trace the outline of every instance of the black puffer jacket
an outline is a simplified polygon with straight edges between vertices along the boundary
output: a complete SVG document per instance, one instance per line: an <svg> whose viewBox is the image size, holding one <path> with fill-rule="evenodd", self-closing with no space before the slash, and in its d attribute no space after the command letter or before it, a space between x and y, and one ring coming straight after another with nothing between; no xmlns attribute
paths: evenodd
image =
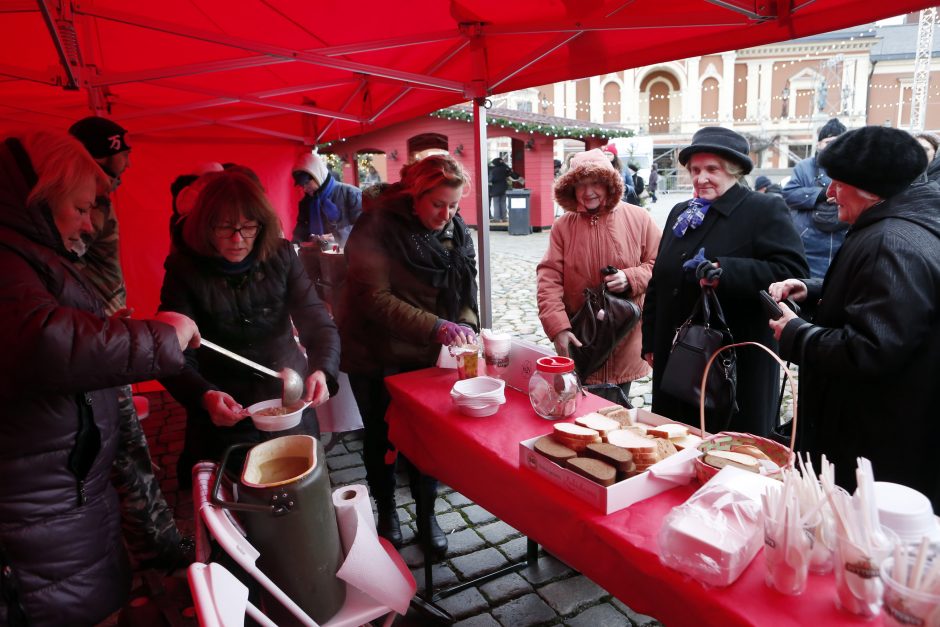
<svg viewBox="0 0 940 627"><path fill-rule="evenodd" d="M92 625L122 606L130 587L130 573L120 536L118 502L108 477L117 445L117 401L114 387L180 371L184 360L173 328L162 323L106 318L92 288L71 263L75 256L65 249L47 206L26 207L27 195L36 178L25 152L15 139L0 145L0 291L0 453L0 542L19 584L19 601L32 625ZM6 604L0 596L0 625L12 622ZM87 468L83 483L69 468L71 462ZM80 440L89 446L82 455L75 445ZM79 424L84 424L87 438L78 438Z"/></svg>
<svg viewBox="0 0 940 627"><path fill-rule="evenodd" d="M166 272L162 289L160 310L180 312L195 320L203 337L276 371L288 366L305 378L318 369L326 374L331 394L336 393L340 354L339 337L334 324L289 242L282 239L276 253L264 262L256 261L248 271L239 275L224 275L219 261L194 254L180 240L165 262ZM201 403L203 394L210 390L223 390L244 406L281 396L282 382L205 348L186 351L186 367L181 375L160 381L187 410L187 454L192 455L187 464L202 457L218 458L230 444L261 441L262 435L248 418L231 427L215 427ZM315 411L308 409L304 417L307 432L315 433ZM307 359L292 335L292 321L298 330L300 341L307 351Z"/></svg>
<svg viewBox="0 0 940 627"><path fill-rule="evenodd" d="M940 189L934 182L917 184L862 213L849 232L823 283L809 281L810 292L805 309L816 312L812 324L796 318L786 325L780 340L781 355L800 364L799 408L801 417L801 447L834 460L839 484L854 490L857 455L872 460L876 480L902 483L929 495L936 511L940 511L940 471L935 464L937 442L940 437L940 324Z"/></svg>

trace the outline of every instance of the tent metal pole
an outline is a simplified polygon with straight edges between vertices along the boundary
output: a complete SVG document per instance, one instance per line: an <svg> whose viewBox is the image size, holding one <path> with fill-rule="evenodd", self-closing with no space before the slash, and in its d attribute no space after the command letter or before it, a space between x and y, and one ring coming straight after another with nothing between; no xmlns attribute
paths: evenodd
<svg viewBox="0 0 940 627"><path fill-rule="evenodd" d="M477 157L474 162L474 178L477 182L478 188L476 214L478 228L477 239L478 280L480 292L479 310L480 310L480 328L492 326L492 297L490 259L488 174L487 159L488 155L486 111L484 98L473 99L475 153Z"/></svg>

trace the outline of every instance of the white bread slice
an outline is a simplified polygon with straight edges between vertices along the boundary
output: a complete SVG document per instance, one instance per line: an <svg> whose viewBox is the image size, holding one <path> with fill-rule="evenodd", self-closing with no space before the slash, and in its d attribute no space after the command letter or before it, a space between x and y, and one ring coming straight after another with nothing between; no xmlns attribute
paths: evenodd
<svg viewBox="0 0 940 627"><path fill-rule="evenodd" d="M610 432L607 439L609 443L629 450L634 456L638 455L654 453L657 449L657 444L654 440L628 429L624 429L616 431Z"/></svg>
<svg viewBox="0 0 940 627"><path fill-rule="evenodd" d="M598 409L594 412L606 416L610 414L624 409L621 405L611 405Z"/></svg>
<svg viewBox="0 0 940 627"><path fill-rule="evenodd" d="M689 448L696 448L701 444L702 438L693 434L688 434L683 437L671 440L678 450L683 450Z"/></svg>
<svg viewBox="0 0 940 627"><path fill-rule="evenodd" d="M759 473L760 464L754 457L741 453L719 450L714 450L709 452L704 456L703 462L716 468L722 468L729 465L756 473Z"/></svg>
<svg viewBox="0 0 940 627"><path fill-rule="evenodd" d="M737 445L731 447L731 451L751 456L759 460L764 460L771 461L771 458L763 451L757 447L752 445Z"/></svg>
<svg viewBox="0 0 940 627"><path fill-rule="evenodd" d="M628 409L620 408L618 410L609 412L610 413L604 414L609 418L616 420L623 426L628 426L634 424L633 419Z"/></svg>
<svg viewBox="0 0 940 627"><path fill-rule="evenodd" d="M571 439L581 439L590 442L599 440L600 435L597 430L570 423L556 423L554 426L554 432Z"/></svg>
<svg viewBox="0 0 940 627"><path fill-rule="evenodd" d="M671 423L655 426L649 426L647 429L647 434L655 437L669 439L677 439L689 435L688 427L684 425Z"/></svg>
<svg viewBox="0 0 940 627"><path fill-rule="evenodd" d="M643 436L647 435L648 425L640 423L636 423L622 427L625 429L631 430L638 434Z"/></svg>
<svg viewBox="0 0 940 627"><path fill-rule="evenodd" d="M602 437L606 438L609 432L617 430L621 428L621 424L616 420L611 419L598 413L588 413L575 419L576 424L599 432Z"/></svg>

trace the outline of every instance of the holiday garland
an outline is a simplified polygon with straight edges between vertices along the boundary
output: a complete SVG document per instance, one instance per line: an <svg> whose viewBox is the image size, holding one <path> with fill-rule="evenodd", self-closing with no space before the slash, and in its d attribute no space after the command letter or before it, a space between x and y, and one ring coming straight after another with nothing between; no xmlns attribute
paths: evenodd
<svg viewBox="0 0 940 627"><path fill-rule="evenodd" d="M633 131L625 129L617 129L608 127L598 128L572 126L515 121L500 117L487 115L487 125L513 129L518 132L537 133L550 136L583 139L590 137L601 138L630 137L634 135ZM442 109L430 114L431 116L449 120L473 122L473 113L457 109Z"/></svg>

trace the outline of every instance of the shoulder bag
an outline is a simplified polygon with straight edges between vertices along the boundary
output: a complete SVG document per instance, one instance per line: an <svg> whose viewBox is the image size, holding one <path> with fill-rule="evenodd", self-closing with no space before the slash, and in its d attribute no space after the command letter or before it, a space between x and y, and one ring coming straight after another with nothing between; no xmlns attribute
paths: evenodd
<svg viewBox="0 0 940 627"><path fill-rule="evenodd" d="M701 381L710 357L720 348L734 342L716 295L711 287L703 286L701 295L689 317L677 331L660 385L662 391L691 405L698 406L700 402ZM736 395L736 356L734 350L727 350L712 365L707 380L705 394L705 408L726 414L728 418L737 410Z"/></svg>
<svg viewBox="0 0 940 627"><path fill-rule="evenodd" d="M570 345L569 352L575 363L576 370L582 381L602 367L619 342L629 333L640 320L641 312L638 306L630 299L618 296L608 291L603 281L598 288L584 288L585 301L581 308L571 319L572 332L582 344L580 348Z"/></svg>

